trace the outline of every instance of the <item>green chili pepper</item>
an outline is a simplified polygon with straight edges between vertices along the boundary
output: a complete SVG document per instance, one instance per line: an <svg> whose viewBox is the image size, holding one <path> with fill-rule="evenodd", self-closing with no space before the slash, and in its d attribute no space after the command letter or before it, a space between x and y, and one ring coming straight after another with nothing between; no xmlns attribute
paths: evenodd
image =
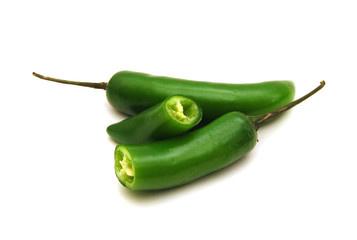
<svg viewBox="0 0 357 240"><path fill-rule="evenodd" d="M129 115L134 115L162 101L169 96L174 95L183 95L197 102L202 108L204 121L212 120L226 113L233 111L239 111L249 115L257 115L267 113L290 102L294 98L295 90L293 81L272 81L250 84L232 84L194 81L151 75L142 73L127 71L122 71L115 74L108 83L103 82L99 83L81 82L77 82L64 80L48 77L35 73L33 75L42 79L63 83L83 86L102 89L105 89L108 101L114 108L123 113Z"/></svg>
<svg viewBox="0 0 357 240"><path fill-rule="evenodd" d="M318 91L324 86L325 82L323 80L318 87L303 97L287 105L269 113L253 117L249 117L242 113L238 112L231 112L224 115L210 123L204 127L179 137L152 143L125 145L118 145L115 150L115 172L118 179L123 185L130 189L137 190L152 190L163 189L181 185L189 182L227 166L246 154L253 149L257 141L257 130L260 126L303 101Z"/></svg>
<svg viewBox="0 0 357 240"><path fill-rule="evenodd" d="M186 132L199 123L202 118L202 112L200 107L195 102L188 98L176 95L167 98L166 100L149 108L134 116L117 123L111 125L107 128L107 132L115 141L122 143L139 143L148 142L174 137Z"/></svg>

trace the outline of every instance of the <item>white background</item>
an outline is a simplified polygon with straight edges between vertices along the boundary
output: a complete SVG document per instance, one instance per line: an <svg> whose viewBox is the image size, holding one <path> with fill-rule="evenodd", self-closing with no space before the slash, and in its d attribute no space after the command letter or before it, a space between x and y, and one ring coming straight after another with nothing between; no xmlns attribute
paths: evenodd
<svg viewBox="0 0 357 240"><path fill-rule="evenodd" d="M276 1L19 1L2 1L0 5L1 42L0 47L1 68L0 181L0 239L260 239L357 239L357 176L356 137L357 21L355 1ZM59 84L39 80L31 75L33 71L54 77L82 81L108 81L113 74L122 69L196 80L238 83L290 79L295 81L297 98L316 87L323 78L327 83L323 90L276 121L259 130L259 141L254 150L241 160L227 168L187 185L169 190L153 192L133 192L121 186L115 176L113 155L115 144L108 137L105 130L108 125L125 118L107 103L104 91Z"/></svg>

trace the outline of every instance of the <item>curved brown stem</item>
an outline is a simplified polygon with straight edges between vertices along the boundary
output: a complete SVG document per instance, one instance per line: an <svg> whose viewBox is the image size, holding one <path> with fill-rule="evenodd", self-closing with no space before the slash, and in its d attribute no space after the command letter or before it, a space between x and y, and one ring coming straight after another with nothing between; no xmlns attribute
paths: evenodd
<svg viewBox="0 0 357 240"><path fill-rule="evenodd" d="M252 117L251 118L252 122L253 122L256 129L257 129L264 124L269 121L286 111L294 107L300 103L304 101L308 98L313 95L320 90L325 86L325 82L323 79L320 83L320 85L310 92L302 97L294 101L269 113L264 114Z"/></svg>
<svg viewBox="0 0 357 240"><path fill-rule="evenodd" d="M82 82L72 81L60 79L44 76L40 74L33 72L32 74L38 78L46 80L60 83L67 84L75 85L87 87L99 89L104 89L104 91L107 87L107 83L105 82L94 83L90 82Z"/></svg>

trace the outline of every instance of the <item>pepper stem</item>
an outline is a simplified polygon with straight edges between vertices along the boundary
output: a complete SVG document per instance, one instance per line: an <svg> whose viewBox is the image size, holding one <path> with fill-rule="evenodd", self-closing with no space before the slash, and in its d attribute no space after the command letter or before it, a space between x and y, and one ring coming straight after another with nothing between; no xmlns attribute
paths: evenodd
<svg viewBox="0 0 357 240"><path fill-rule="evenodd" d="M307 94L296 100L291 102L286 105L279 108L269 113L263 114L256 116L251 117L252 122L253 122L256 129L257 131L260 126L273 119L284 112L294 107L308 98L313 95L325 86L325 82L323 79L320 83L320 85L313 90Z"/></svg>
<svg viewBox="0 0 357 240"><path fill-rule="evenodd" d="M87 87L98 89L104 89L104 91L107 87L107 83L105 82L100 82L96 83L90 82L83 82L71 81L60 79L44 76L40 74L33 72L32 74L37 77L41 79L60 83L67 84L75 85Z"/></svg>

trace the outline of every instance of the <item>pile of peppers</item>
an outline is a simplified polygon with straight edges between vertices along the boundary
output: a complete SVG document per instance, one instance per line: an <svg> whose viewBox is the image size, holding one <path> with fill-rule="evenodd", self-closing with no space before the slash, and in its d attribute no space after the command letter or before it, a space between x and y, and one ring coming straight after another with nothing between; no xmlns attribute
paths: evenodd
<svg viewBox="0 0 357 240"><path fill-rule="evenodd" d="M106 91L108 102L120 112L129 116L126 120L107 126L107 132L118 144L115 149L115 173L120 183L131 190L152 190L165 189L186 184L207 174L218 170L234 162L252 150L257 142L257 130L263 125L313 95L325 85L324 80L313 91L294 101L295 87L293 81L272 81L250 84L231 84L196 81L158 76L129 71L122 71L113 75L108 83L77 82L48 77L35 73L33 75L42 79L62 83L102 89Z"/></svg>

